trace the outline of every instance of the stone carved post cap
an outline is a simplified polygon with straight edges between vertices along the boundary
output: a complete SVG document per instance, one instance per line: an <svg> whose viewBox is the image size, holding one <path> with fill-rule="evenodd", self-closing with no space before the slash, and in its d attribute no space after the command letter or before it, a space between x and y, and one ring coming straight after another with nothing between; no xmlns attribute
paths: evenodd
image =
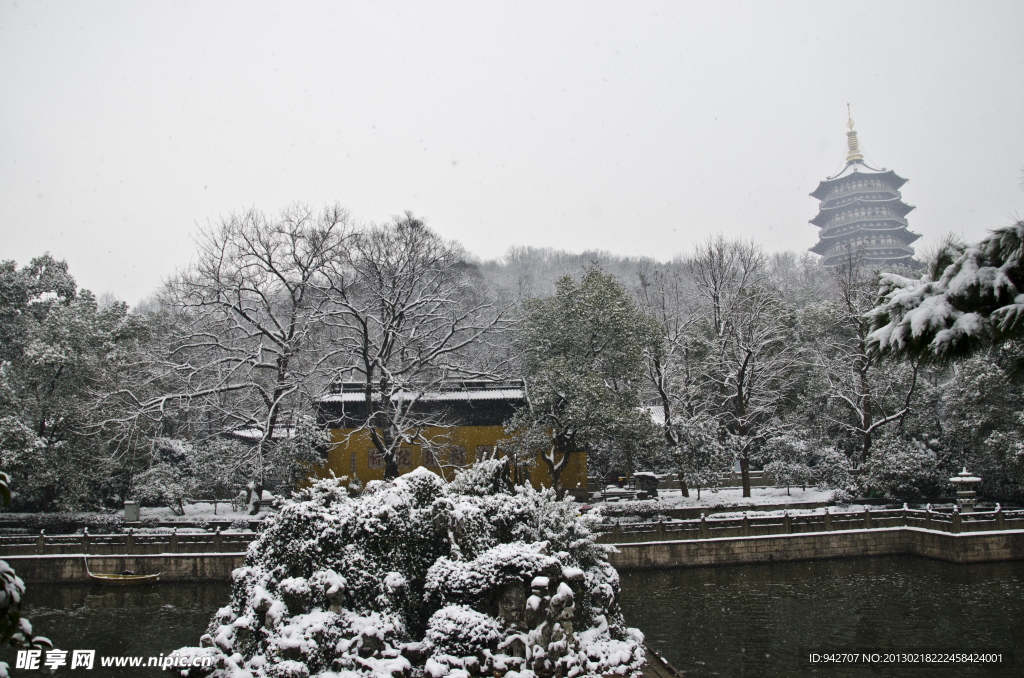
<svg viewBox="0 0 1024 678"><path fill-rule="evenodd" d="M981 478L973 475L967 471L965 466L962 471L956 476L949 479L951 483L959 485L964 484L968 485L981 482Z"/></svg>

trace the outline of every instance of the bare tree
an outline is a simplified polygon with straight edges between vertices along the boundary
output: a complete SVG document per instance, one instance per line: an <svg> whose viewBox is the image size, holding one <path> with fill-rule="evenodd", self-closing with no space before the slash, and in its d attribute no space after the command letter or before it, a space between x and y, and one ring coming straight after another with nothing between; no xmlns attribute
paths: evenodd
<svg viewBox="0 0 1024 678"><path fill-rule="evenodd" d="M859 252L849 249L843 262L831 271L834 295L832 300L823 305L823 317L813 342L817 365L828 384L828 397L852 414L852 418L830 419L860 438L861 462L867 461L875 432L893 422L900 422L908 414L917 383L920 359L912 358L907 365L894 364L887 370L878 370L880 358L869 351L868 338L871 331L871 322L867 315L874 306L879 274L867 266Z"/></svg>
<svg viewBox="0 0 1024 678"><path fill-rule="evenodd" d="M238 463L249 472L254 499L251 512L258 513L271 449L329 384L341 348L331 341L329 319L339 312L334 300L344 289L344 262L347 243L353 237L348 212L337 206L318 211L296 205L272 219L255 210L227 218L218 225L201 231L197 239L198 251L194 265L168 283L160 302L173 316L166 326L170 336L143 359L136 380L101 399L101 409L116 413L102 422L104 426L118 425L128 435L146 429L160 433L171 427L176 435L193 438L244 432L253 443Z"/></svg>
<svg viewBox="0 0 1024 678"><path fill-rule="evenodd" d="M495 305L486 294L482 282L461 247L440 237L408 212L389 223L367 229L354 237L345 262L350 275L347 285L334 291L341 314L332 318L339 348L351 359L339 373L345 380L361 382L366 410L356 430L368 432L371 442L384 459L386 479L398 476L398 454L402 445L417 444L444 450L446 437L425 437L426 430L450 426L443 412L420 407L425 394L441 390L442 385L456 379L499 378L505 374L500 350L492 357L485 348L503 327L507 309Z"/></svg>
<svg viewBox="0 0 1024 678"><path fill-rule="evenodd" d="M765 257L760 248L752 243L726 241L721 235L699 244L687 267L704 303L703 328L713 346L703 374L711 385L717 413L734 439L733 445L740 462L744 497L750 496L750 456L759 442L764 440L773 426L772 421L794 379L793 334L777 292L770 287Z"/></svg>
<svg viewBox="0 0 1024 678"><path fill-rule="evenodd" d="M685 441L685 428L681 424L694 418L704 409L701 385L701 361L706 355L706 346L695 330L700 317L696 292L691 280L685 276L680 265L656 266L641 266L638 274L640 282L639 298L646 312L658 321L662 334L659 341L651 341L644 349L647 374L662 409L662 429L670 457L677 458L676 452ZM690 496L684 472L680 471L679 478L683 496Z"/></svg>

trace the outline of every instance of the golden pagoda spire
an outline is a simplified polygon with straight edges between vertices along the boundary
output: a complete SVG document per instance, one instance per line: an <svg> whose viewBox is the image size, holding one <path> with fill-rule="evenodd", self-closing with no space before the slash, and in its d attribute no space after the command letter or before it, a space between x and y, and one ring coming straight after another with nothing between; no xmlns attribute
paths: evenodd
<svg viewBox="0 0 1024 678"><path fill-rule="evenodd" d="M855 160L863 161L864 159L859 150L858 144L857 133L853 128L854 122L850 113L850 106L848 102L848 121L847 126L849 130L847 133L848 141L848 153L846 162L849 163Z"/></svg>

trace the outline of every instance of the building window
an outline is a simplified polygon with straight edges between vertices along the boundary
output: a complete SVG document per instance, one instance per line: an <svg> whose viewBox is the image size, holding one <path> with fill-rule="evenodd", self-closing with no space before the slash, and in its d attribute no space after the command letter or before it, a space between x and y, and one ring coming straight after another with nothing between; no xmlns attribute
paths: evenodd
<svg viewBox="0 0 1024 678"><path fill-rule="evenodd" d="M368 449L368 466L372 469L376 469L383 468L384 464L383 454L382 456L375 446Z"/></svg>

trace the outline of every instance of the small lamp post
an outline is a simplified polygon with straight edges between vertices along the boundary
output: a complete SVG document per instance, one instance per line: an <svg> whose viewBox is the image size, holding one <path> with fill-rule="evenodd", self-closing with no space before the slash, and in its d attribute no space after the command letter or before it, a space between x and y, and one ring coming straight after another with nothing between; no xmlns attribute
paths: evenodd
<svg viewBox="0 0 1024 678"><path fill-rule="evenodd" d="M964 470L955 477L949 479L957 487L957 501L960 507L961 513L968 513L973 512L976 501L976 493L973 489L974 484L981 482L981 478L971 475L964 466Z"/></svg>

